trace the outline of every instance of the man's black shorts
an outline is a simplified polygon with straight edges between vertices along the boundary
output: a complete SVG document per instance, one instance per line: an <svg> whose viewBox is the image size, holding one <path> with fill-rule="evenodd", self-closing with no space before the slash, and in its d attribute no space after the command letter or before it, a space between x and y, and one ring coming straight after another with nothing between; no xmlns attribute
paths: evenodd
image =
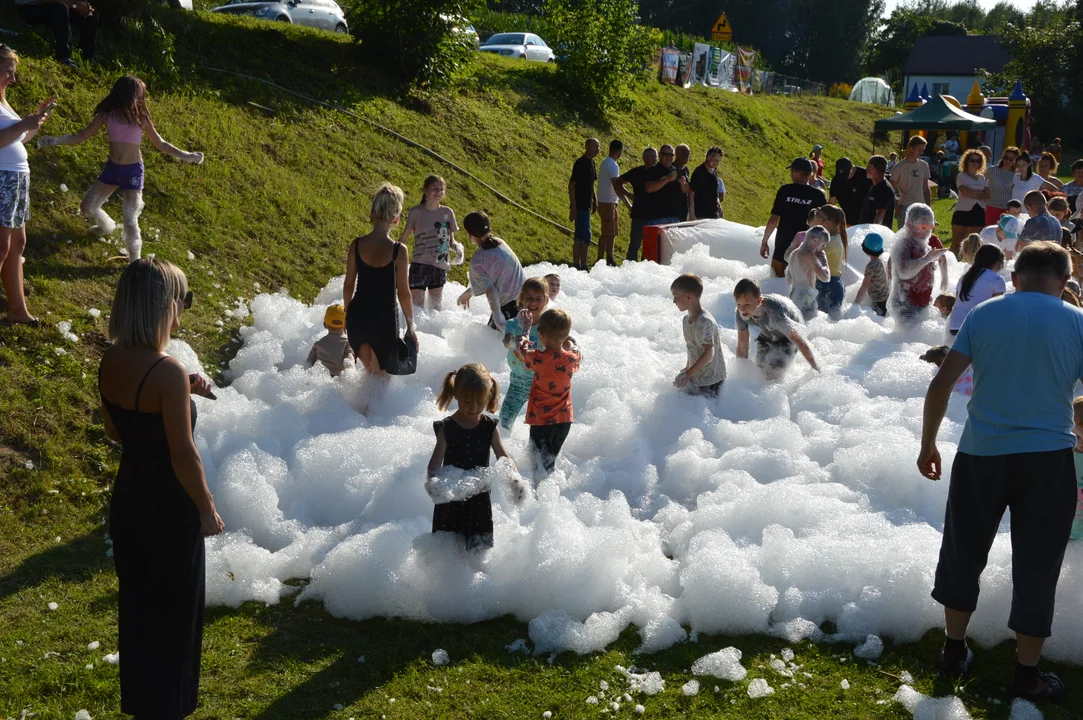
<svg viewBox="0 0 1083 720"><path fill-rule="evenodd" d="M979 592L979 581L1005 510L1011 509L1013 596L1008 627L1019 633L1036 637L1049 637L1054 611L1056 587L1074 519L1077 497L1073 449L981 457L958 452L952 467L943 538L932 597L946 607L965 612L975 611Z"/></svg>

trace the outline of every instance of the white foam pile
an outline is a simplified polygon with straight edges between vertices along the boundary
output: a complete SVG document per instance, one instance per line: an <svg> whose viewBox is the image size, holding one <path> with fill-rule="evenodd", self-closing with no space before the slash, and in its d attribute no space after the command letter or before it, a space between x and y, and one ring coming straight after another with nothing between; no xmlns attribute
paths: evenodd
<svg viewBox="0 0 1083 720"><path fill-rule="evenodd" d="M857 657L868 660L873 660L880 657L884 650L884 644L881 638L875 635L869 635L866 639L864 643L855 648L854 653Z"/></svg>
<svg viewBox="0 0 1083 720"><path fill-rule="evenodd" d="M907 685L902 685L896 693L893 699L904 706L911 714L915 720L970 720L971 717L962 701L954 695L940 698L934 698L926 696Z"/></svg>
<svg viewBox="0 0 1083 720"><path fill-rule="evenodd" d="M628 689L629 693L643 693L649 696L653 696L664 690L665 686L665 682L660 673L656 671L637 672L635 667L627 669L620 665L616 665L614 669L623 674L628 682Z"/></svg>
<svg viewBox="0 0 1083 720"><path fill-rule="evenodd" d="M692 666L692 673L698 676L709 675L721 679L733 681L743 680L747 675L747 670L739 663L742 656L741 651L731 646L697 659Z"/></svg>
<svg viewBox="0 0 1083 720"><path fill-rule="evenodd" d="M749 684L747 691L749 698L754 699L758 699L772 694L776 691L762 678L754 678Z"/></svg>
<svg viewBox="0 0 1083 720"><path fill-rule="evenodd" d="M493 483L495 547L481 571L466 560L454 537L430 534L433 503L425 489L426 465L434 446L435 394L445 373L469 362L483 362L506 388L509 372L500 338L485 326L485 305L417 313L420 353L418 374L381 383L352 370L337 380L303 363L313 342L321 336L324 307L341 298L341 278L333 279L310 306L283 293L258 295L250 303L253 326L242 328L243 345L229 367L235 380L213 402L200 399L197 441L227 532L208 541L208 600L215 604L278 603L290 578L312 579L298 598L323 602L332 614L355 619L390 616L440 622L472 622L512 614L527 622L536 653L601 650L632 623L647 652L687 639L687 631L734 634L769 633L791 642L824 638L819 625L830 620L838 631L825 639L864 643L870 634L908 643L942 623L942 609L929 597L940 541L948 482L931 483L916 472L923 398L934 369L918 353L945 340L942 320L905 331L863 308L849 307L838 324L817 317L806 332L824 371L817 375L799 357L781 384L765 384L751 362L736 361L733 286L740 277L768 278L755 233L718 231L682 245L669 267L646 263L579 273L545 264L527 268L527 275L562 274L559 306L570 312L584 361L572 384L576 420L553 475L517 505L501 483ZM681 272L696 272L707 284L702 304L721 322L728 379L718 401L688 397L670 383L686 361L680 315L671 302L670 283ZM1006 638L1011 589L1010 550L1006 519L990 555L971 638L986 646ZM1083 663L1083 617L1070 600L1083 594L1083 549L1075 543L1068 549L1048 656L1058 660ZM945 467L950 467L965 416L964 397L955 395L939 440ZM521 422L504 442L521 470L527 468L527 429ZM850 239L852 279L864 269L860 235ZM177 341L170 348L194 372L202 370L189 347ZM769 279L764 290L785 293L782 280ZM963 270L950 259L952 287ZM454 298L461 289L451 282L444 295Z"/></svg>
<svg viewBox="0 0 1083 720"><path fill-rule="evenodd" d="M1021 698L1017 698L1012 701L1010 716L1010 720L1043 720L1044 714L1032 703Z"/></svg>

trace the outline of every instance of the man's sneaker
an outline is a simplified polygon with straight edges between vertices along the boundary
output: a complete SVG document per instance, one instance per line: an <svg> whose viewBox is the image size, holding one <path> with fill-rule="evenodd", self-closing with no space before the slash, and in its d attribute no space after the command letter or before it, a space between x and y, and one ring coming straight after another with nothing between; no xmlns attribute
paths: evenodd
<svg viewBox="0 0 1083 720"><path fill-rule="evenodd" d="M67 58L61 59L59 61L60 64L70 68L77 68L77 63L71 58Z"/></svg>
<svg viewBox="0 0 1083 720"><path fill-rule="evenodd" d="M1014 673L1011 689L1011 696L1021 698L1034 703L1057 702L1062 698L1065 692L1064 684L1057 675L1037 669L1035 674L1031 675L1018 672Z"/></svg>
<svg viewBox="0 0 1083 720"><path fill-rule="evenodd" d="M947 678L964 678L968 677L972 669L974 658L973 651L964 645L964 652L953 651L946 643L941 650L937 660L937 669L939 676Z"/></svg>

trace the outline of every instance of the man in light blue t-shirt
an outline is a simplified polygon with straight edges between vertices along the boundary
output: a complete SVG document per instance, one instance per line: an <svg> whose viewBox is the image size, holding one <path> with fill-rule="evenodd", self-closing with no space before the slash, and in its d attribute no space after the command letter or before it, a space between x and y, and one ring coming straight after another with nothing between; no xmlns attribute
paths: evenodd
<svg viewBox="0 0 1083 720"><path fill-rule="evenodd" d="M974 658L965 641L967 628L978 599L979 579L1006 508L1011 508L1013 599L1008 626L1017 633L1018 660L1011 685L1012 695L1034 701L1057 700L1065 691L1058 676L1037 669L1043 646L1051 631L1056 587L1074 518L1077 495L1073 453L1073 393L1076 382L1083 377L1083 311L1060 300L1071 270L1069 252L1052 242L1034 242L1018 254L1012 279L1017 292L981 303L968 314L943 365L931 383L926 397L919 469L924 476L937 481L941 475L941 460L935 441L956 381L971 364L974 371L973 395L968 403L968 417L952 467L942 544L932 597L945 607L946 640L937 665L944 676L968 675Z"/></svg>

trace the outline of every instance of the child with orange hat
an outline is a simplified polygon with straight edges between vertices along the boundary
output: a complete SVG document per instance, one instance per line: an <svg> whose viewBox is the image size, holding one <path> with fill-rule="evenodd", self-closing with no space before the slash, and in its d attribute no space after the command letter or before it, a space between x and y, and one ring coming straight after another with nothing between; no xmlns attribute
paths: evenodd
<svg viewBox="0 0 1083 720"><path fill-rule="evenodd" d="M312 346L307 361L309 368L318 360L323 364L333 377L341 374L344 370L347 359L352 365L355 359L353 352L349 345L345 330L346 318L346 312L343 304L337 303L328 307L325 312L324 325L328 332Z"/></svg>

